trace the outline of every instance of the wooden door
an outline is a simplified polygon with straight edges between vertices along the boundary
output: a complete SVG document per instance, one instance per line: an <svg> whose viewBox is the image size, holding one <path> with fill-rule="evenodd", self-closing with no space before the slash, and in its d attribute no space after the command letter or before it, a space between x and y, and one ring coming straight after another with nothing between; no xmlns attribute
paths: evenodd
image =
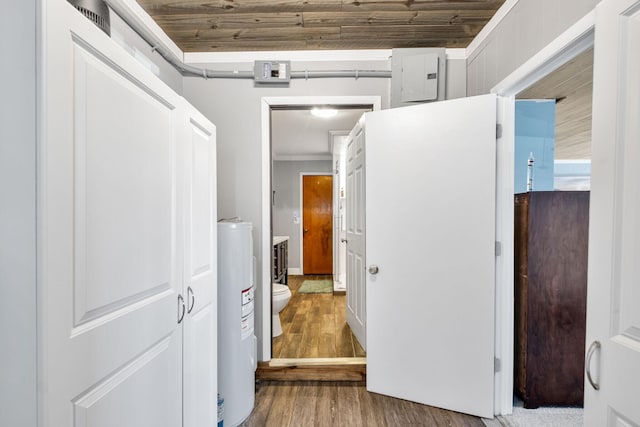
<svg viewBox="0 0 640 427"><path fill-rule="evenodd" d="M178 159L181 148L176 131L182 125L178 114L181 98L65 1L42 2L45 33L43 37L42 128L39 140L38 215L40 319L38 352L42 365L38 369L42 412L40 422L43 426L72 426L173 427L182 425L182 328L178 321L181 308L183 246L180 235L182 219L178 181L184 167Z"/></svg>
<svg viewBox="0 0 640 427"><path fill-rule="evenodd" d="M332 199L333 181L331 175L303 175L303 274L332 274L333 260L333 226Z"/></svg>
<svg viewBox="0 0 640 427"><path fill-rule="evenodd" d="M366 293L365 270L365 146L364 120L362 117L349 135L347 140L346 165L346 249L347 256L346 269L346 316L347 322L357 340L365 351L367 350L366 333Z"/></svg>
<svg viewBox="0 0 640 427"><path fill-rule="evenodd" d="M492 418L494 410L494 361L496 109L496 95L485 95L375 112L365 114L366 298L367 390L460 412Z"/></svg>
<svg viewBox="0 0 640 427"><path fill-rule="evenodd" d="M589 232L589 249L587 297L587 321L585 399L585 426L640 426L640 420L640 316L640 244L640 170L637 165L640 160L640 33L640 0L603 0L596 8L594 63L593 121L591 201Z"/></svg>

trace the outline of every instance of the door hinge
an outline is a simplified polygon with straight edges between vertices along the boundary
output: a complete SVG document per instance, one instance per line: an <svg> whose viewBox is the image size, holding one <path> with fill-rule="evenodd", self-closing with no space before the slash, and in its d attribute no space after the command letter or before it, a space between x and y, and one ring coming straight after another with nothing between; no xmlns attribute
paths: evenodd
<svg viewBox="0 0 640 427"><path fill-rule="evenodd" d="M496 124L496 139L498 139L502 137L502 125L500 124Z"/></svg>
<svg viewBox="0 0 640 427"><path fill-rule="evenodd" d="M495 357L494 358L494 372L496 372L496 373L501 371L501 361L499 358Z"/></svg>
<svg viewBox="0 0 640 427"><path fill-rule="evenodd" d="M495 256L501 256L502 251L501 247L501 243L500 241L496 241L495 244Z"/></svg>

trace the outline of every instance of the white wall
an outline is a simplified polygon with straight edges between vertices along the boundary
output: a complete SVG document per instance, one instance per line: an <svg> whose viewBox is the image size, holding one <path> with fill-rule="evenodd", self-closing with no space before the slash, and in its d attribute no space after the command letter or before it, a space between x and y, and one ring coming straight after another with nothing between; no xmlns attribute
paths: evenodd
<svg viewBox="0 0 640 427"><path fill-rule="evenodd" d="M520 0L481 45L472 52L467 61L467 96L489 93L492 87L509 75L527 60L594 8L600 0Z"/></svg>
<svg viewBox="0 0 640 427"><path fill-rule="evenodd" d="M2 101L0 105L0 426L35 426L37 417L36 382L37 363L36 342L36 108L36 0L9 0L3 2L3 10L0 14L0 52L3 57L3 64L0 70Z"/></svg>
<svg viewBox="0 0 640 427"><path fill-rule="evenodd" d="M446 95L446 99L455 99L467 96L467 78L466 59L447 59L447 64Z"/></svg>
<svg viewBox="0 0 640 427"><path fill-rule="evenodd" d="M301 221L302 217L300 197L301 193L300 172L325 172L332 176L332 160L326 161L273 161L272 175L273 179L272 187L275 192L275 202L272 221L274 235L286 235L290 237L288 245L288 268L301 269L300 247L300 224L293 224L293 212L296 211Z"/></svg>

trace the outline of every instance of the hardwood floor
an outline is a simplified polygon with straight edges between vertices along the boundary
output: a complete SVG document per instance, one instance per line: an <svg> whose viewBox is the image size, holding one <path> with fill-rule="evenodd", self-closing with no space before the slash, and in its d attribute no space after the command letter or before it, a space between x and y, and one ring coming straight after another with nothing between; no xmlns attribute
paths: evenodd
<svg viewBox="0 0 640 427"><path fill-rule="evenodd" d="M289 276L289 285L292 295L288 304L280 314L281 323L283 331L282 335L273 339L272 358L279 358L365 357L366 354L352 333L346 322L346 294L300 294L298 290L304 280L315 280L326 279L331 280L332 275L306 275L304 276Z"/></svg>
<svg viewBox="0 0 640 427"><path fill-rule="evenodd" d="M324 371L316 374L321 381L258 381L256 387L256 398L254 410L243 427L303 427L307 426L324 427L397 427L412 426L485 427L480 418L367 392L364 381L327 381L329 374ZM292 297L286 308L280 313L283 335L273 339L273 358L286 359L340 357L366 357L365 352L356 340L346 322L346 296L342 294L299 294L298 290L305 279L331 279L331 276L288 276ZM304 371L303 367L297 366L292 372ZM361 371L360 378L365 375Z"/></svg>
<svg viewBox="0 0 640 427"><path fill-rule="evenodd" d="M255 407L251 415L243 425L249 427L302 427L306 426L331 427L376 427L417 426L484 427L482 420L475 417L368 392L363 382L326 382L304 381L287 382L275 381L262 381L257 387Z"/></svg>

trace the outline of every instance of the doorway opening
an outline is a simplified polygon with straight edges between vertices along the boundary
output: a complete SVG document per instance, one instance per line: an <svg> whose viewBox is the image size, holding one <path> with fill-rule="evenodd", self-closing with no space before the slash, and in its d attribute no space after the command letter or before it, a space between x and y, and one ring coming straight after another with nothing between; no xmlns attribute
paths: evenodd
<svg viewBox="0 0 640 427"><path fill-rule="evenodd" d="M586 331L586 309L590 179L593 48L589 48L516 96L514 171L515 202L514 291L515 300L514 315L515 344L514 349L514 409L517 414L521 408L534 409L543 406L582 406L584 390L584 355ZM577 408L572 411L577 423L581 413ZM561 312L553 308L562 306Z"/></svg>
<svg viewBox="0 0 640 427"><path fill-rule="evenodd" d="M263 228L272 231L268 236L270 242L263 242L263 265L264 289L271 290L272 247L265 247L274 240L286 238L288 242L288 284L292 294L290 301L280 314L283 336L271 339L271 329L267 327L269 335L263 335L263 354L271 354L270 367L301 366L320 363L341 365L360 362L364 364L363 352L354 351L354 341L345 327L344 290L339 289L341 263L339 259L341 215L344 209L344 201L340 201L340 191L344 194L344 186L340 187L340 143L364 112L380 109L380 97L298 97L294 98L269 98L263 100L263 159L268 169L268 191L263 187ZM313 236L314 231L306 225L303 191L305 178L324 177L329 209L325 209L324 229L320 236ZM299 292L305 281L328 281L329 288L327 293L313 293ZM337 120L311 120L313 108L336 110ZM329 254L318 270L317 262L319 258L314 250ZM269 306L263 308L263 313L271 313L271 295L263 295L263 299ZM264 206L264 194L268 195L268 206ZM270 326L272 317L262 319ZM305 235L313 237L305 244ZM268 340L269 350L264 352Z"/></svg>
<svg viewBox="0 0 640 427"><path fill-rule="evenodd" d="M522 293L523 283L518 283L520 268L518 256L524 252L518 247L517 236L522 230L518 202L516 193L545 190L551 194L588 191L590 179L590 145L594 19L591 13L577 23L525 64L491 90L504 98L499 109L499 116L505 125L498 158L498 173L499 191L497 211L498 240L502 242L502 257L497 258L496 313L496 357L501 360L503 369L496 376L496 415L516 413L524 406L534 407L538 404L532 401L527 405L519 398L517 389L522 386L523 374L518 366L522 366L522 357L527 351L519 342L525 335L522 311L527 305ZM520 119L519 102L544 105L552 110L551 141L543 141L546 135L538 135L541 150L536 155L527 144L533 136L518 126L534 122L542 117L527 113L525 104L524 117ZM587 208L575 208L571 214L587 214L584 225L588 231L588 201ZM577 364L584 360L584 344L578 344ZM572 338L584 340L584 330L574 333ZM586 294L586 258L581 274L584 274L583 285ZM551 365L550 369L560 372L561 367ZM533 169L538 161L542 170ZM517 139L524 136L524 142ZM532 188L526 188L531 181ZM541 400L541 406L548 406ZM582 370L577 375L582 376Z"/></svg>

